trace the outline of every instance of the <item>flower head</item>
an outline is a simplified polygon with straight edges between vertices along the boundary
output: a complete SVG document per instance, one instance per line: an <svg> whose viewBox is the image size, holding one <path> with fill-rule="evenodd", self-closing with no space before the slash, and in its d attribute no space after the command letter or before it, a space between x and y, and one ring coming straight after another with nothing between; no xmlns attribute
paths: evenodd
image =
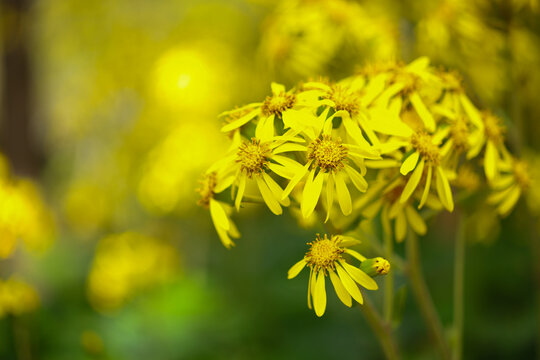
<svg viewBox="0 0 540 360"><path fill-rule="evenodd" d="M363 297L358 287L358 284L369 290L376 290L378 287L377 283L361 269L348 263L342 255L348 254L360 261L366 261L366 258L357 252L346 247L359 242L357 240L347 237L339 235L331 235L330 240L326 234L322 237L317 233L315 241L308 243L310 247L304 258L293 266L288 273L288 278L291 279L297 276L306 265L310 268L310 272L308 284L308 306L311 310L313 301L313 306L316 313L319 317L324 314L326 307L326 300L325 277L329 277L338 296L343 303L348 306L352 306L352 298L361 304L363 304ZM381 270L380 275L384 273L385 264L381 263Z"/></svg>

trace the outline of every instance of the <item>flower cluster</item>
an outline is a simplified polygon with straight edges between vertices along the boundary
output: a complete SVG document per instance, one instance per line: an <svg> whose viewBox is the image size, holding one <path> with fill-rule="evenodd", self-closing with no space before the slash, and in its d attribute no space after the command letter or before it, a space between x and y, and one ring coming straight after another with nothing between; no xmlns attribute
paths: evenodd
<svg viewBox="0 0 540 360"><path fill-rule="evenodd" d="M0 208L0 258L9 258L15 251L20 240L23 242L27 249L39 251L48 247L54 239L55 227L52 213L47 207L36 185L29 180L14 177L9 172L7 162L0 153L0 203L2 206Z"/></svg>
<svg viewBox="0 0 540 360"><path fill-rule="evenodd" d="M33 311L40 305L39 297L33 286L19 279L13 277L6 280L0 279L0 318L8 314L15 315L19 315Z"/></svg>
<svg viewBox="0 0 540 360"><path fill-rule="evenodd" d="M272 93L262 102L250 104L222 114L226 122L221 131L231 138L229 152L208 170L201 190L201 204L210 208L212 219L224 245L230 247L239 234L230 217L234 208L239 212L245 201L264 203L273 214L280 215L287 206L298 210L304 219L316 214L320 220L344 231L351 230L359 220L380 218L386 231L398 241L403 241L409 228L422 236L427 230L425 213L454 210L456 199L487 184L491 189L490 202L495 203L501 215L509 212L528 185L528 175L525 167L511 155L505 146L505 128L495 115L478 110L466 95L458 75L429 66L428 58L420 58L407 65L395 62L366 66L355 75L338 82L314 81L302 83L296 88L288 90L276 83L272 83ZM349 306L351 297L362 303L349 278L369 289L375 289L376 285L347 265L341 256L345 251L339 237L326 238L314 242L310 251L288 274L292 277L307 264L311 269L309 286L316 313L321 316L325 307L324 277L329 275L341 300ZM364 257L352 255L362 261Z"/></svg>
<svg viewBox="0 0 540 360"><path fill-rule="evenodd" d="M174 248L170 245L155 238L132 232L108 235L99 242L88 280L88 292L91 304L99 310L105 311L117 309L133 296L153 285L162 283L172 278L178 269L178 257Z"/></svg>

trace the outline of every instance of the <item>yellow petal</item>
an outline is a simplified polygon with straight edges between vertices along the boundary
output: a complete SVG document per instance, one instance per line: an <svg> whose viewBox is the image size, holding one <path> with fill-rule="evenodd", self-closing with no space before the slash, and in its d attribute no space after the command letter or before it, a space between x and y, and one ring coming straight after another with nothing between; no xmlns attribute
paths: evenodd
<svg viewBox="0 0 540 360"><path fill-rule="evenodd" d="M219 193L231 186L236 178L236 176L232 175L227 177L219 181L214 190L214 193Z"/></svg>
<svg viewBox="0 0 540 360"><path fill-rule="evenodd" d="M290 268L288 272L288 279L291 279L297 276L306 265L306 260L304 259L302 259Z"/></svg>
<svg viewBox="0 0 540 360"><path fill-rule="evenodd" d="M307 294L308 308L311 309L312 309L311 302L311 298L313 294L313 290L315 286L315 282L316 274L311 268L310 270L310 274L308 282L308 296Z"/></svg>
<svg viewBox="0 0 540 360"><path fill-rule="evenodd" d="M404 188L400 198L400 203L405 203L410 197L416 189L421 179L424 167L425 161L423 158L418 164L408 181Z"/></svg>
<svg viewBox="0 0 540 360"><path fill-rule="evenodd" d="M419 204L418 209L421 209L424 205L425 204L429 194L431 185L432 177L432 166L428 165L425 188L424 188L421 199Z"/></svg>
<svg viewBox="0 0 540 360"><path fill-rule="evenodd" d="M300 181L305 175L308 170L309 166L311 165L312 161L309 161L301 170L296 173L296 174L291 180L285 189L284 189L282 198L283 198L287 197L294 188Z"/></svg>
<svg viewBox="0 0 540 360"><path fill-rule="evenodd" d="M268 163L268 167L271 171L279 176L289 180L293 178L296 173L292 171L284 166L272 163Z"/></svg>
<svg viewBox="0 0 540 360"><path fill-rule="evenodd" d="M421 235L425 235L427 231L427 227L423 219L418 213L412 206L409 205L405 207L405 213L407 217L409 223L411 227L417 234Z"/></svg>
<svg viewBox="0 0 540 360"><path fill-rule="evenodd" d="M328 176L326 186L327 214L325 221L325 224L329 219L334 200L334 177L332 176Z"/></svg>
<svg viewBox="0 0 540 360"><path fill-rule="evenodd" d="M310 173L307 180L303 190L303 195L301 205L301 210L304 218L308 218L313 212L317 204L322 190L323 182L324 178L326 174L320 171L314 179L313 178L315 170L313 169Z"/></svg>
<svg viewBox="0 0 540 360"><path fill-rule="evenodd" d="M223 126L221 130L223 132L228 132L238 128L242 126L247 123L257 115L259 111L259 109L257 109L250 112L236 120Z"/></svg>
<svg viewBox="0 0 540 360"><path fill-rule="evenodd" d="M478 111L470 101L466 95L462 94L460 96L460 101L466 113L471 121L475 126L479 128L483 128L483 123L481 119L481 117Z"/></svg>
<svg viewBox="0 0 540 360"><path fill-rule="evenodd" d="M220 227L227 231L230 229L230 226L228 217L224 209L221 204L217 201L213 199L210 199L210 213L213 221L216 227Z"/></svg>
<svg viewBox="0 0 540 360"><path fill-rule="evenodd" d="M347 166L346 164L345 169L351 180L355 186L359 191L364 192L367 190L368 184L364 177L359 174L356 170L348 165Z"/></svg>
<svg viewBox="0 0 540 360"><path fill-rule="evenodd" d="M384 89L386 81L386 74L379 74L370 80L365 89L365 93L361 100L361 107L368 107L373 101L377 96L379 96Z"/></svg>
<svg viewBox="0 0 540 360"><path fill-rule="evenodd" d="M337 276L333 270L329 269L329 275L334 288L338 297L346 306L351 307L352 305L352 299L350 295L345 288L342 283L338 276Z"/></svg>
<svg viewBox="0 0 540 360"><path fill-rule="evenodd" d="M272 94L279 94L283 92L285 92L285 86L281 84L273 82L271 84L271 88Z"/></svg>
<svg viewBox="0 0 540 360"><path fill-rule="evenodd" d="M415 151L405 159L400 168L400 172L402 175L406 175L413 170L416 166L418 162L420 156L419 152Z"/></svg>
<svg viewBox="0 0 540 360"><path fill-rule="evenodd" d="M354 281L346 271L336 262L335 266L339 277L343 285L347 291L358 303L363 304L363 298L361 293L358 287Z"/></svg>
<svg viewBox="0 0 540 360"><path fill-rule="evenodd" d="M295 143L286 143L282 145L281 145L274 150L272 154L276 154L286 152L299 151L303 151L303 152L307 151L307 147L304 145L299 144Z"/></svg>
<svg viewBox="0 0 540 360"><path fill-rule="evenodd" d="M521 190L518 186L514 186L509 194L504 200L497 208L498 213L503 216L505 216L510 212L517 202L518 201L521 194Z"/></svg>
<svg viewBox="0 0 540 360"><path fill-rule="evenodd" d="M313 300L314 309L317 316L320 317L324 314L326 307L327 301L325 287L325 277L323 271L319 271L315 285Z"/></svg>
<svg viewBox="0 0 540 360"><path fill-rule="evenodd" d="M488 141L486 147L484 162L485 173L488 180L490 182L494 180L496 176L497 170L497 165L498 157L496 148L492 141Z"/></svg>
<svg viewBox="0 0 540 360"><path fill-rule="evenodd" d="M221 241L224 246L228 249L229 249L234 246L235 246L235 243L231 240L227 231L222 228L217 228L216 226L216 230Z"/></svg>
<svg viewBox="0 0 540 360"><path fill-rule="evenodd" d="M336 185L336 191L341 210L344 215L349 215L352 211L352 204L350 194L344 180L342 176L338 173L339 174L331 174L334 176L334 180Z"/></svg>
<svg viewBox="0 0 540 360"><path fill-rule="evenodd" d="M411 136L413 132L411 128L403 122L401 120L398 114L394 112L389 109L381 107L375 107L369 110L369 114L371 119L370 123L373 130L383 134L392 135L403 137L407 138Z"/></svg>
<svg viewBox="0 0 540 360"><path fill-rule="evenodd" d="M437 170L436 183L437 192L440 200L443 205L448 211L452 212L454 208L453 198L450 186L447 178L442 168L439 165L436 170Z"/></svg>
<svg viewBox="0 0 540 360"><path fill-rule="evenodd" d="M247 176L245 175L240 175L240 182L238 188L238 189L235 200L235 206L238 212L240 209L241 202L245 191L246 186Z"/></svg>
<svg viewBox="0 0 540 360"><path fill-rule="evenodd" d="M368 149L368 151L371 151L371 146L364 137L364 136L357 123L351 119L348 113L343 112L342 119L342 123L346 131L353 140L363 149Z"/></svg>
<svg viewBox="0 0 540 360"><path fill-rule="evenodd" d="M286 207L290 205L290 201L288 197L282 198L283 193L283 189L267 174L263 172L263 178L271 192L281 205L286 206Z"/></svg>
<svg viewBox="0 0 540 360"><path fill-rule="evenodd" d="M395 222L395 231L396 241L398 242L402 242L405 238L407 231L407 224L405 215L403 211L401 211L397 214Z"/></svg>
<svg viewBox="0 0 540 360"><path fill-rule="evenodd" d="M361 254L354 250L350 249L346 249L345 252L346 253L354 257L360 261L362 262L362 261L366 260L366 257L362 256Z"/></svg>
<svg viewBox="0 0 540 360"><path fill-rule="evenodd" d="M365 288L369 290L377 290L378 286L376 282L368 275L364 272L358 268L351 265L342 260L339 261L339 262L351 277L359 284Z"/></svg>
<svg viewBox="0 0 540 360"><path fill-rule="evenodd" d="M255 178L260 192L265 202L270 210L276 215L282 215L282 209L279 203L262 178L257 175Z"/></svg>
<svg viewBox="0 0 540 360"><path fill-rule="evenodd" d="M275 115L273 114L265 118L260 118L256 128L255 135L257 138L264 142L269 141L273 138L274 134L274 121Z"/></svg>
<svg viewBox="0 0 540 360"><path fill-rule="evenodd" d="M409 99L419 116L423 122L427 130L431 132L435 131L436 125L432 115L426 107L420 96L419 96L417 92L413 92L410 96Z"/></svg>

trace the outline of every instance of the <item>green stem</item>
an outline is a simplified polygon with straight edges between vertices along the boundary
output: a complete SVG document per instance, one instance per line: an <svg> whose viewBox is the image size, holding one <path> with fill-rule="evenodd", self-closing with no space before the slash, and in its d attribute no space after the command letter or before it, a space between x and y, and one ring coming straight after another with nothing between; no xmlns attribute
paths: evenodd
<svg viewBox="0 0 540 360"><path fill-rule="evenodd" d="M421 270L420 256L417 236L413 231L409 230L408 236L406 242L406 246L408 262L407 272L413 292L425 322L427 326L431 337L435 344L441 358L445 360L450 360L450 354L449 349L443 334L443 329L425 282Z"/></svg>
<svg viewBox="0 0 540 360"><path fill-rule="evenodd" d="M384 305L383 312L385 321L390 324L392 323L393 314L394 292L394 271L391 270L385 277L384 300ZM385 245L385 256L388 261L393 265L393 239L391 233L383 232L384 241Z"/></svg>
<svg viewBox="0 0 540 360"><path fill-rule="evenodd" d="M364 304L359 306L365 317L378 339L380 343L385 355L388 360L396 360L400 359L398 347L393 335L392 329L389 323L385 322L379 314L367 296L364 296Z"/></svg>
<svg viewBox="0 0 540 360"><path fill-rule="evenodd" d="M454 321L453 325L454 331L453 353L452 360L461 360L463 351L463 333L464 311L463 300L464 302L464 277L465 255L465 233L463 215L459 213L458 220L458 225L456 234L455 245L454 272Z"/></svg>
<svg viewBox="0 0 540 360"><path fill-rule="evenodd" d="M10 317L14 339L16 354L18 360L31 360L32 357L31 352L30 340L28 331L20 320L15 315L11 315Z"/></svg>

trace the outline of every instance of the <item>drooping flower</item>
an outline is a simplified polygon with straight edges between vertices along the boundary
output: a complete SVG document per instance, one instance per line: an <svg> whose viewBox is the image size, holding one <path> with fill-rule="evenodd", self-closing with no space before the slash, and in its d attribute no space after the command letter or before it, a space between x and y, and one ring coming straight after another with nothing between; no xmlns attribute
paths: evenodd
<svg viewBox="0 0 540 360"><path fill-rule="evenodd" d="M232 207L225 203L216 199L215 196L223 191L231 185L232 178L230 177L224 181L218 178L218 173L214 172L205 175L205 176L201 182L201 186L196 190L200 193L201 198L198 202L199 205L209 209L213 223L220 239L226 248L230 248L235 245L231 238L239 238L240 234L234 223L230 218Z"/></svg>
<svg viewBox="0 0 540 360"><path fill-rule="evenodd" d="M255 136L260 139L266 141L270 140L274 136L275 130L274 128L276 119L282 119L283 115L289 110L293 108L296 103L296 93L292 90L286 91L284 86L276 83L271 84L272 95L267 97L263 102L250 104L234 110L222 113L221 116L225 115L236 118L222 127L221 132L230 132L239 128L252 121L256 122Z"/></svg>

